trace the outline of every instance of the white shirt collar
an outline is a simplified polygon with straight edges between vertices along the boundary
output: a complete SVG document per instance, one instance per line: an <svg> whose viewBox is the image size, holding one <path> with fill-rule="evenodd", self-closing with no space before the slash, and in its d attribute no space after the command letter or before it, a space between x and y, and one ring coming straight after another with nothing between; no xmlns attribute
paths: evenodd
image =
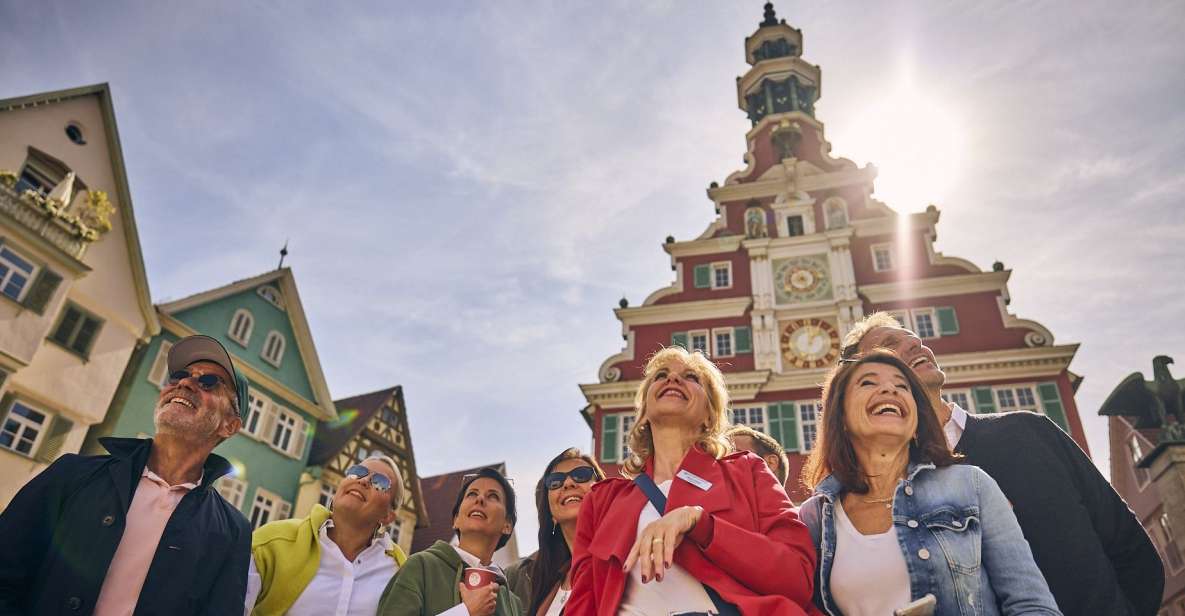
<svg viewBox="0 0 1185 616"><path fill-rule="evenodd" d="M478 557L462 549L459 545L454 543L452 546L467 566L474 567L479 567L501 571L501 569L492 559L489 565L483 565Z"/></svg>
<svg viewBox="0 0 1185 616"><path fill-rule="evenodd" d="M961 408L958 404L952 402L946 404L951 412L950 417L943 427L943 430L950 449L954 450L958 444L965 429L967 416L967 412Z"/></svg>

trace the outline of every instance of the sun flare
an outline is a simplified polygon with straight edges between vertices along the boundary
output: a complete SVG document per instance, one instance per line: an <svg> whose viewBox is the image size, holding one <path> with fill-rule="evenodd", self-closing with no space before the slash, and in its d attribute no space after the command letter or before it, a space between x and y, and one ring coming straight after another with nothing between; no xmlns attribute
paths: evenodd
<svg viewBox="0 0 1185 616"><path fill-rule="evenodd" d="M947 192L959 178L963 156L965 133L962 123L951 111L951 106L916 88L907 79L859 113L851 124L837 136L837 151L861 164L872 163L878 170L873 196L900 212L914 212L923 210L931 203L940 205Z"/></svg>

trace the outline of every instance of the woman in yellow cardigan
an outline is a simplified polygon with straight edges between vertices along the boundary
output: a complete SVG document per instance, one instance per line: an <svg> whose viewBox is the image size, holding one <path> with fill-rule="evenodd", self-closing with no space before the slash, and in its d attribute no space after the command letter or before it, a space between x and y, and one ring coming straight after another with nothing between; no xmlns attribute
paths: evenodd
<svg viewBox="0 0 1185 616"><path fill-rule="evenodd" d="M384 455L375 455L348 469L333 498L331 511L317 504L307 518L277 521L267 524L254 531L244 614L251 616L300 616L344 613L338 609L346 606L346 616L374 616L383 590L407 557L383 530L393 521L404 497L404 482L394 461Z"/></svg>

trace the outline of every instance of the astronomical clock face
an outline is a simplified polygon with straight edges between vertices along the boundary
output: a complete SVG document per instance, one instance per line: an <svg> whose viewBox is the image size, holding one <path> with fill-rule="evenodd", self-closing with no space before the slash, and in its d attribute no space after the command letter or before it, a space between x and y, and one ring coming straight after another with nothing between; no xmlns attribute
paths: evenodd
<svg viewBox="0 0 1185 616"><path fill-rule="evenodd" d="M773 262L774 286L777 303L782 304L809 302L832 298L832 288L829 276L828 262L825 255L808 256L780 259Z"/></svg>
<svg viewBox="0 0 1185 616"><path fill-rule="evenodd" d="M824 320L811 318L792 321L785 325L780 340L781 348L785 364L799 369L818 368L834 364L839 354L839 337L835 326Z"/></svg>

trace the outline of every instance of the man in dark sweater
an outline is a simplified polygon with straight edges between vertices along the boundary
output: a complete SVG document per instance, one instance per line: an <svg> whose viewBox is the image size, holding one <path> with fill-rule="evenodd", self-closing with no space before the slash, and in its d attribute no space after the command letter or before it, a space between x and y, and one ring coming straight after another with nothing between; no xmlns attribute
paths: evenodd
<svg viewBox="0 0 1185 616"><path fill-rule="evenodd" d="M1061 610L1068 615L1091 614L1149 616L1158 613L1166 577L1160 557L1137 518L1075 442L1044 415L1021 411L988 415L971 415L957 405L941 402L940 393L946 379L933 354L913 332L903 328L890 314L878 312L857 323L844 339L840 360L852 358L876 348L890 350L913 368L931 396L951 447L996 480L1010 502L1035 558Z"/></svg>

